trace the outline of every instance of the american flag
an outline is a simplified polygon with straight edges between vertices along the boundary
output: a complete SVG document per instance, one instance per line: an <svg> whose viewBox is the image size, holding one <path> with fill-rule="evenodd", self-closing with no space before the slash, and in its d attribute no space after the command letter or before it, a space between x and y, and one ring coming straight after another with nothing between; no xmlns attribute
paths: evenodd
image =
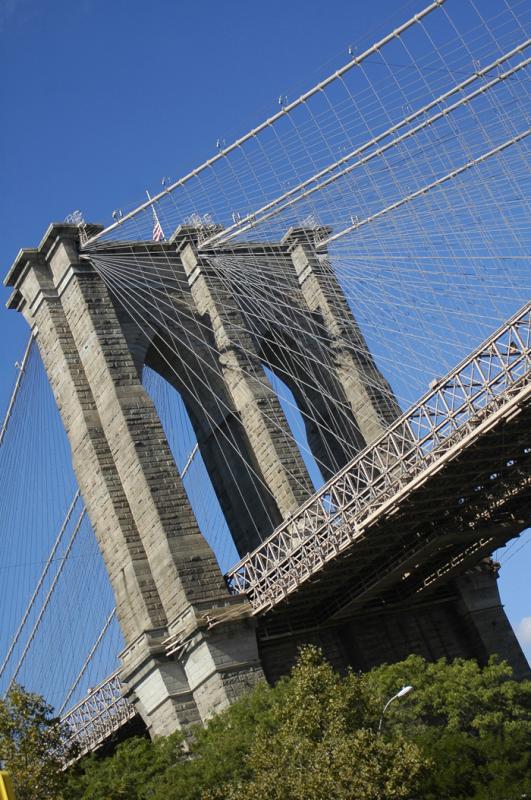
<svg viewBox="0 0 531 800"><path fill-rule="evenodd" d="M164 233L156 212L154 208L152 208L153 219L152 240L158 242L164 240Z"/></svg>

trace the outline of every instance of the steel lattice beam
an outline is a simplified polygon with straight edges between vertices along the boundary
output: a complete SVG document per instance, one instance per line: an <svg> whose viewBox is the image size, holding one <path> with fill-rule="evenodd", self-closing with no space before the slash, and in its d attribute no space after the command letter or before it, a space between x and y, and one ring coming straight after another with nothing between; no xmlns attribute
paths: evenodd
<svg viewBox="0 0 531 800"><path fill-rule="evenodd" d="M276 530L262 545L239 562L227 575L234 592L246 594L256 614L269 610L296 590L326 564L354 545L380 516L394 510L413 492L439 471L445 462L489 430L501 416L513 413L529 398L531 366L531 303L527 305L443 379L411 409L394 423L377 441L363 451Z"/></svg>
<svg viewBox="0 0 531 800"><path fill-rule="evenodd" d="M76 744L79 748L77 758L96 748L136 714L135 707L122 695L118 670L97 687L92 690L84 699L64 715L62 721L71 732L66 744Z"/></svg>

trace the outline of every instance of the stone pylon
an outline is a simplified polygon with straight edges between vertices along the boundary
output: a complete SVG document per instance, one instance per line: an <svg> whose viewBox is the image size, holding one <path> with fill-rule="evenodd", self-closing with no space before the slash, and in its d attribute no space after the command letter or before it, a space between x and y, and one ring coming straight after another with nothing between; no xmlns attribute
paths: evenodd
<svg viewBox="0 0 531 800"><path fill-rule="evenodd" d="M181 226L168 243L138 242L138 250L171 267L173 279L168 281L169 304L142 329L112 297L100 275L82 253L76 225L51 225L38 248L21 250L5 281L15 289L7 305L22 312L33 331L70 441L74 470L107 568L116 599L117 613L127 646L122 655L122 680L151 731L157 735L206 719L262 677L254 629L244 600L230 596L212 551L199 530L155 409L140 380L145 363L159 372L181 393L197 436L199 449L240 554L254 547L309 496L313 486L276 395L261 366L265 358L278 366L306 413L309 440L325 474L331 474L351 453L329 435L334 402L348 419L345 434L358 448L378 434L397 408L385 379L378 373L338 286L331 288L330 272L314 254L314 231L295 230L265 252L250 246L240 252L259 266L266 259L280 259L286 276L279 287L299 315L300 336L289 342L268 322L258 325L234 287L222 282L209 257L199 254L197 229ZM314 349L327 370L312 369L303 374L293 352ZM361 370L372 370L379 388L377 403L367 393ZM166 656L165 639L178 635L178 656ZM322 403L324 390L333 403Z"/></svg>
<svg viewBox="0 0 531 800"><path fill-rule="evenodd" d="M208 719L262 677L253 626L246 617L244 601L230 597L214 555L198 529L157 414L140 381L140 375L124 331L103 281L87 262L80 259L78 232L74 226L52 225L37 249L20 251L6 282L16 287L8 305L21 311L32 326L70 442L75 473L113 586L119 620L127 645L122 657L122 677L150 730L157 735ZM177 630L182 642L180 658L167 658L163 641ZM209 630L205 622L206 617L222 621Z"/></svg>
<svg viewBox="0 0 531 800"><path fill-rule="evenodd" d="M70 442L74 469L114 590L118 618L126 641L121 678L152 734L163 734L205 720L263 677L262 665L269 679L287 670L302 636L258 637L245 600L230 595L215 558L197 524L156 411L140 380L145 364L158 372L180 393L196 435L199 450L239 553L251 551L312 493L313 485L264 364L288 385L304 418L310 449L325 479L331 476L359 450L374 441L401 412L388 383L378 369L328 261L314 247L323 230L291 229L279 243L234 245L228 252L201 250L199 229L182 225L167 242L112 242L107 254L149 264L148 276L138 276L137 301L142 308L143 324L139 326L132 304L119 302L82 250L76 225L51 225L38 248L21 250L5 281L14 288L8 307L21 311L34 332ZM466 631L474 629L478 652L491 648L492 619L504 631L506 623L492 579L487 588L467 578L459 590L459 607L444 618L438 610L436 638L430 611L409 614L396 658L419 651L419 624L429 631L427 655L468 655ZM368 666L390 658L390 638L380 620L362 626L346 623L312 635L338 665ZM261 313L259 285L265 275L291 316ZM223 258L245 265L245 270L223 272ZM163 286L164 303L153 303L153 299ZM247 292L244 275L253 282L255 293ZM173 654L168 655L165 641L171 637ZM106 252L101 244L93 263Z"/></svg>

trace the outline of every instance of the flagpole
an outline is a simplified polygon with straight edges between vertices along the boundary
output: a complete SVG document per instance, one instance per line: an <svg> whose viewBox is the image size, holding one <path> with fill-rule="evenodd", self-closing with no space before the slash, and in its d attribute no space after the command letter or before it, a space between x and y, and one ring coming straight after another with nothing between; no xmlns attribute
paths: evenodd
<svg viewBox="0 0 531 800"><path fill-rule="evenodd" d="M159 228L162 234L162 238L165 239L164 232L157 213L153 203L151 203L152 198L147 188L145 191L148 199L151 204L151 208L154 221Z"/></svg>

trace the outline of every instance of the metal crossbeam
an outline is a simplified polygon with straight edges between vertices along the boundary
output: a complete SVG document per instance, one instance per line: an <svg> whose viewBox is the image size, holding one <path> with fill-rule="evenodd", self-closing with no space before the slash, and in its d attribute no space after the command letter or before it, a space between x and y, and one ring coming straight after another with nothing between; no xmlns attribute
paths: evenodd
<svg viewBox="0 0 531 800"><path fill-rule="evenodd" d="M531 370L531 303L529 303L441 381L412 408L395 422L379 439L363 451L276 530L262 545L239 562L228 574L227 579L234 593L246 593L255 614L268 610L283 600L340 553L351 547L382 514L387 513L439 470L447 459L482 435L506 409L512 413L529 395Z"/></svg>
<svg viewBox="0 0 531 800"><path fill-rule="evenodd" d="M70 734L66 745L77 745L79 749L77 758L96 749L103 741L107 739L136 714L135 707L122 695L118 670L91 691L85 698L62 717L62 722L69 728Z"/></svg>

